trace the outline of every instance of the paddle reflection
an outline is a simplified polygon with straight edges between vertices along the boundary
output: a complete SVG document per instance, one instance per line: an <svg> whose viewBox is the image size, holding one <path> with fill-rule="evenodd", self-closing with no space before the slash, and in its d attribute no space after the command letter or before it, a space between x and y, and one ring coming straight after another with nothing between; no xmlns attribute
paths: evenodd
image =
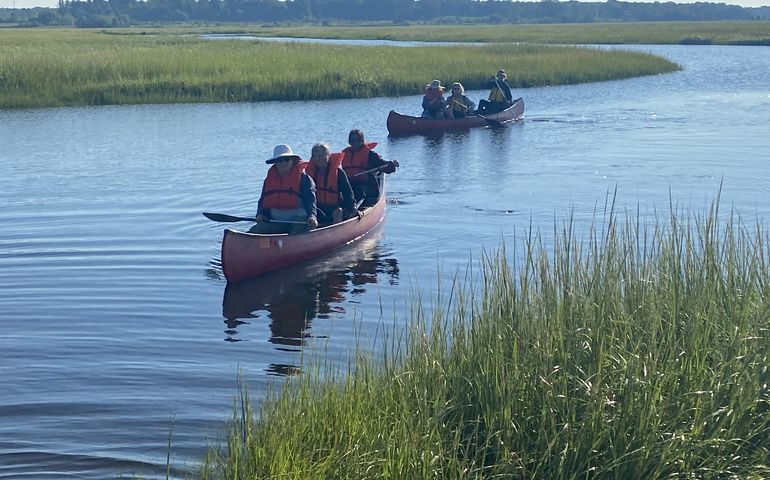
<svg viewBox="0 0 770 480"><path fill-rule="evenodd" d="M248 339L249 331L247 325L269 321L270 336L269 341L280 352L299 352L308 338L320 336L312 333L310 323L317 319L326 319L347 314L346 303L356 303L356 296L366 293L366 286L383 282L397 284L399 272L397 261L384 254L379 247L379 234L324 258L314 261L307 265L289 268L227 286L224 293L223 304L226 342L238 342ZM300 373L299 366L288 363L271 363L267 369L268 374L289 375Z"/></svg>

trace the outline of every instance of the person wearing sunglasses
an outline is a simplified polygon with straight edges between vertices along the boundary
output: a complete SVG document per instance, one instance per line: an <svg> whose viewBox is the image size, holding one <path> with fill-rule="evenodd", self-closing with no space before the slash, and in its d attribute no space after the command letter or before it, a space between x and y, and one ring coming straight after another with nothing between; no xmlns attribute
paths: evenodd
<svg viewBox="0 0 770 480"><path fill-rule="evenodd" d="M475 107L475 103L464 94L464 88L462 84L458 82L452 83L451 94L446 100L447 106L447 110L450 114L450 118L465 118L469 113L473 111Z"/></svg>
<svg viewBox="0 0 770 480"><path fill-rule="evenodd" d="M272 165L269 169L266 177L258 204L256 219L257 223L249 232L256 233L286 233L295 234L314 229L318 226L315 185L312 179L306 174L305 169L307 162L302 162L300 156L294 153L289 145L279 144L274 148L273 155L265 162Z"/></svg>

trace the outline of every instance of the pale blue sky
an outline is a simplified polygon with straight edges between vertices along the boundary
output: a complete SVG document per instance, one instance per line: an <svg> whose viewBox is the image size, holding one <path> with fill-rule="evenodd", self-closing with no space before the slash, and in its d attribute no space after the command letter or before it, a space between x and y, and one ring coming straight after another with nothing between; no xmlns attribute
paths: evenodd
<svg viewBox="0 0 770 480"><path fill-rule="evenodd" d="M19 8L28 8L38 6L54 7L58 4L58 0L0 0L0 8L10 8L14 7ZM770 0L725 0L711 3L725 3L733 5L738 5L747 7L770 6ZM693 3L699 0L684 0L676 3ZM640 0L644 2L648 0Z"/></svg>

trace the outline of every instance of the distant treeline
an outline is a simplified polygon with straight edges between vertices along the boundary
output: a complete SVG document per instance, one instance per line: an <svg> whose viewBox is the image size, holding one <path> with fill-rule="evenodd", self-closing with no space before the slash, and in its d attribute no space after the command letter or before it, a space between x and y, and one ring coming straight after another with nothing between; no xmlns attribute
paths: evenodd
<svg viewBox="0 0 770 480"><path fill-rule="evenodd" d="M589 23L598 22L750 20L770 18L770 7L748 8L732 5L701 2L692 4L624 2L612 0L603 3L545 0L536 2L471 0L89 0L59 0L59 8L11 9L0 9L0 22L22 25L72 25L84 27L118 27L150 23L193 22L258 22L262 23L315 22L326 24L357 22L386 22L401 24L425 22L445 24L480 23L503 24L540 23Z"/></svg>

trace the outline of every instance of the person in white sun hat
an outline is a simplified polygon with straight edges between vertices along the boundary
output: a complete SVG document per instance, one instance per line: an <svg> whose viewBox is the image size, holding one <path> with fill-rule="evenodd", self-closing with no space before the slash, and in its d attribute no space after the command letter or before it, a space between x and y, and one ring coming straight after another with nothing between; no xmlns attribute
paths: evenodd
<svg viewBox="0 0 770 480"><path fill-rule="evenodd" d="M315 183L305 172L307 162L303 162L299 156L293 152L290 146L286 144L280 144L274 147L273 155L266 160L266 164L272 164L265 179L259 201L256 219L258 223L249 231L253 233L285 233L296 234L318 227L317 217Z"/></svg>

